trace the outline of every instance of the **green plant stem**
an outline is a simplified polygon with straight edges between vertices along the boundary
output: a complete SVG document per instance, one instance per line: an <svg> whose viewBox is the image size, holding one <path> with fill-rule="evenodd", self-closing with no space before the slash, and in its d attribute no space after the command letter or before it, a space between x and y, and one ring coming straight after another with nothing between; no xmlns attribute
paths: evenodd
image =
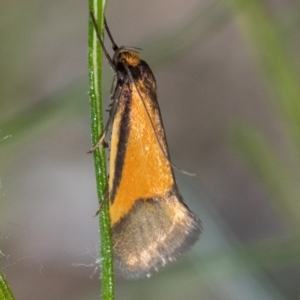
<svg viewBox="0 0 300 300"><path fill-rule="evenodd" d="M102 50L94 32L94 28L90 19L89 26L89 53L88 57L89 67L89 92L91 111L91 116L92 138L93 146L97 143L99 137L103 131L101 82L102 68ZM102 298L104 300L110 300L114 299L114 285L113 262L113 257L110 222L109 209L109 205L108 201L104 201L99 215L101 260L101 276ZM100 146L94 153L94 161L96 176L97 193L99 201L101 201L107 184L106 160L104 147ZM94 12L94 13L100 33L103 37L104 29L103 25L104 17L104 12L106 1L89 0L89 9Z"/></svg>
<svg viewBox="0 0 300 300"><path fill-rule="evenodd" d="M13 300L15 299L12 293L10 288L7 283L2 273L0 271L0 300Z"/></svg>

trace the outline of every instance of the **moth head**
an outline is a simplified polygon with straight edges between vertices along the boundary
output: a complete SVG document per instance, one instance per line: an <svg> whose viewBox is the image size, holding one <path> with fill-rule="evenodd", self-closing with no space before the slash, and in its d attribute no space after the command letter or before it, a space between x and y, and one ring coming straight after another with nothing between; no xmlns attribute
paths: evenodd
<svg viewBox="0 0 300 300"><path fill-rule="evenodd" d="M137 50L139 48L135 48L122 46L115 51L113 58L115 65L121 64L125 64L129 67L135 67L140 63L141 59Z"/></svg>

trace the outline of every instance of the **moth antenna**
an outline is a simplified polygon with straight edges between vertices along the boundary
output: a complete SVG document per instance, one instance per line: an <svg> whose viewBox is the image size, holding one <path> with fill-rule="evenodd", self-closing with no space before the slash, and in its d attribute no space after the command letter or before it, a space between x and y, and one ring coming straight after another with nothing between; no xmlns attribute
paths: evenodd
<svg viewBox="0 0 300 300"><path fill-rule="evenodd" d="M114 71L115 72L117 72L117 69L114 63L106 49L100 35L97 25L96 20L92 11L90 11L90 15L93 25L94 28L96 32L97 38L102 48L104 54L109 64ZM109 35L111 39L110 32L109 34ZM116 44L113 45L116 46ZM106 24L105 27L107 26Z"/></svg>
<svg viewBox="0 0 300 300"><path fill-rule="evenodd" d="M104 18L104 23L106 31L109 37L112 44L112 49L115 51L119 49L119 48L115 42L112 36L108 26L107 23L106 18Z"/></svg>

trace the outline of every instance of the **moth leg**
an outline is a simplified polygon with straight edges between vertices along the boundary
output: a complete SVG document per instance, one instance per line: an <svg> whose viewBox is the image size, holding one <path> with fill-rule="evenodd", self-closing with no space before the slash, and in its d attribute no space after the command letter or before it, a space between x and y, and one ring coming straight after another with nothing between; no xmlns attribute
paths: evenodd
<svg viewBox="0 0 300 300"><path fill-rule="evenodd" d="M99 208L98 209L93 217L94 218L99 214L105 201L107 201L109 199L108 195L109 197L108 182L107 180L106 186L104 190L104 192L101 198L101 200L99 204ZM109 176L108 177L109 179Z"/></svg>
<svg viewBox="0 0 300 300"><path fill-rule="evenodd" d="M110 127L113 120L113 117L111 120L111 117L110 117L105 127L104 131L98 141L95 146L90 149L87 153L92 153L102 144L104 144L104 146L107 146L107 144L104 140L105 137Z"/></svg>
<svg viewBox="0 0 300 300"><path fill-rule="evenodd" d="M87 153L91 153L98 149L100 145L104 143L104 146L107 145L104 140L106 135L112 124L116 113L118 104L119 102L119 98L121 93L122 87L121 85L117 85L114 93L113 98L112 106L110 110L109 120L107 122L104 130L98 141L95 146L90 149Z"/></svg>

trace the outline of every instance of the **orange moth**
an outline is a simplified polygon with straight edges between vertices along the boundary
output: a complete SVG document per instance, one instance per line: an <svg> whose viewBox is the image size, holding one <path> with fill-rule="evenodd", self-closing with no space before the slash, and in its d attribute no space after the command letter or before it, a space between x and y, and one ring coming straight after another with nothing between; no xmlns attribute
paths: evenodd
<svg viewBox="0 0 300 300"><path fill-rule="evenodd" d="M90 150L93 151L104 142L104 139L111 126L111 143L108 190L113 246L115 262L124 277L128 279L137 279L150 276L168 263L175 260L182 254L189 250L198 239L201 232L201 223L197 216L188 209L177 187L167 145L166 138L159 107L157 100L157 89L155 77L147 63L140 58L138 48L124 47L118 47L112 37L105 21L105 27L111 41L114 52L112 59L105 48L98 31L92 11L91 16L97 36L109 63L115 74L112 90L112 103L109 119L104 131L95 147Z"/></svg>

